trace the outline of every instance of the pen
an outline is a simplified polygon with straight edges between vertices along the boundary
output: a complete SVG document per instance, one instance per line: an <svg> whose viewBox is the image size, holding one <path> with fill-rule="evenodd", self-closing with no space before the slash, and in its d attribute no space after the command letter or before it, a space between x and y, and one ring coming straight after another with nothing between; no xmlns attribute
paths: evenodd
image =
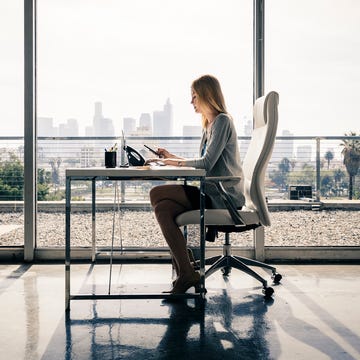
<svg viewBox="0 0 360 360"><path fill-rule="evenodd" d="M117 143L115 143L108 151L105 147L105 152L113 152L117 151Z"/></svg>

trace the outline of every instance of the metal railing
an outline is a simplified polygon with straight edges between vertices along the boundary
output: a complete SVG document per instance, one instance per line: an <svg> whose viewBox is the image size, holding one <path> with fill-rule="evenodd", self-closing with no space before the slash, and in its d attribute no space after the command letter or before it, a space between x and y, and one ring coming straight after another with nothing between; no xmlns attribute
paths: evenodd
<svg viewBox="0 0 360 360"><path fill-rule="evenodd" d="M291 186L303 185L311 187L313 197L317 200L323 198L344 199L348 197L349 176L344 165L341 153L343 141L351 139L360 141L360 137L332 136L277 136L274 151L267 170L266 179L266 192L269 199L289 199ZM65 182L65 169L69 167L79 167L104 166L104 149L109 147L115 143L121 144L121 137L38 137L37 149L38 181L46 183L49 193L39 198L45 200L54 200L59 198L58 193L63 189ZM23 180L21 170L24 159L23 137L0 137L0 181L11 186L21 185ZM127 144L135 148L146 157L154 156L147 151L143 144L155 147L159 146L168 148L172 152L181 156L189 158L198 156L199 137L131 137L127 138ZM250 140L249 136L239 136L239 145L242 159L244 157ZM0 200L20 200L18 192L8 193L0 192ZM147 194L148 188L145 183L143 195L139 190L140 185L136 185L137 195L132 197L134 201L143 201ZM89 197L89 189L83 187L74 191L79 200ZM9 171L2 171L5 165L14 164L14 160L18 161L21 169L13 169ZM354 193L354 198L359 198L359 180L355 176ZM119 151L118 158L118 163L126 161ZM128 194L131 200L131 190Z"/></svg>
<svg viewBox="0 0 360 360"><path fill-rule="evenodd" d="M320 137L304 136L278 136L276 140L274 150L266 174L266 195L269 201L270 207L280 200L289 201L292 186L311 186L311 195L305 195L313 200L330 199L336 203L345 201L348 196L348 177L341 153L343 140L351 138L343 136ZM64 245L64 194L65 168L73 167L104 166L104 149L121 142L120 137L40 137L37 142L38 190L42 188L44 201L38 201L37 236L37 249L58 248L61 254L61 249ZM266 229L265 246L280 247L281 251L277 253L271 253L270 257L298 258L300 254L283 255L286 247L307 245L311 248L318 246L360 246L354 230L345 235L339 229L349 228L346 214L335 214L336 219L336 234L325 235L323 230L333 218L322 218L313 212L306 214L298 212L294 219L290 218L284 227L284 213L273 214L273 223L270 229ZM166 246L158 229L156 222L149 212L148 193L151 183L141 182L133 182L124 187L123 203L130 204L131 209L122 213L125 246L132 246L137 235L132 231L143 228L144 216L149 224L146 234L152 241L139 242L139 246L162 247ZM0 224L13 225L16 232L0 235L0 246L24 246L23 229L23 205L21 200L8 194L4 197L4 191L0 193ZM128 137L127 144L137 149L146 157L151 156L143 145L166 147L172 152L185 157L197 156L200 137ZM19 184L23 180L21 172L2 172L3 167L11 168L14 164L23 167L24 150L22 137L0 137L0 185L6 183ZM97 191L97 204L102 205L104 212L99 214L99 246L107 245L109 218L114 196L112 182L104 182ZM79 210L78 222L81 226L80 233L85 233L89 227L89 217L91 192L90 185L85 182L76 184L72 191L72 195ZM251 247L252 239L250 234L234 240L233 245ZM239 136L239 145L242 159L244 157L251 137ZM359 197L359 175L354 184L354 199ZM298 234L306 229L306 243L298 242ZM86 247L90 245L79 236L77 246ZM308 256L319 256L310 249ZM355 140L360 141L360 137L351 137ZM119 162L126 161L119 156ZM302 223L307 224L301 231ZM300 194L299 198L305 197Z"/></svg>

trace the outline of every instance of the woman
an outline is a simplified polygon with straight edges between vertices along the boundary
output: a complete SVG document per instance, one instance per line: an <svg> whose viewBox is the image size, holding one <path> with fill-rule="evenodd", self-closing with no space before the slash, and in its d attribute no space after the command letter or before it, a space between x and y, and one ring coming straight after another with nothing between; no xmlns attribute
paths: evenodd
<svg viewBox="0 0 360 360"><path fill-rule="evenodd" d="M220 85L217 79L210 75L205 75L194 81L191 87L191 102L196 113L201 113L203 132L200 148L199 158L187 159L169 153L166 149L160 148L157 151L165 165L184 166L206 169L206 176L241 176L242 172L236 132L232 119L227 112L224 99ZM174 259L178 277L173 283L173 287L170 293L176 294L185 293L190 287L199 285L200 274L194 270L189 258L185 239L175 220L178 215L186 211L199 208L199 189L193 186L177 185L160 185L150 190L150 199L157 220ZM214 185L206 183L205 187L206 199L206 207L219 208L224 208L225 206ZM224 186L238 207L244 206L244 198L241 192L240 180L233 181L224 183Z"/></svg>

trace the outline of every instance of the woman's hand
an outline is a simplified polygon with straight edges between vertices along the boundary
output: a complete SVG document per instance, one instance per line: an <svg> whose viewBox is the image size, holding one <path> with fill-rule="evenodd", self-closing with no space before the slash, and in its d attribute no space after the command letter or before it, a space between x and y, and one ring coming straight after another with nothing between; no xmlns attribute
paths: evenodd
<svg viewBox="0 0 360 360"><path fill-rule="evenodd" d="M160 158L164 159L168 158L172 158L176 157L176 156L172 154L167 150L164 148L159 148L158 147L157 152Z"/></svg>
<svg viewBox="0 0 360 360"><path fill-rule="evenodd" d="M157 163L162 165L179 166L179 167L184 166L184 160L180 160L176 158L158 159L160 158L150 158L152 159L147 159L144 164L144 165L148 165L152 163Z"/></svg>
<svg viewBox="0 0 360 360"><path fill-rule="evenodd" d="M148 165L152 163L155 163L159 161L159 158L149 158L145 160L144 166Z"/></svg>

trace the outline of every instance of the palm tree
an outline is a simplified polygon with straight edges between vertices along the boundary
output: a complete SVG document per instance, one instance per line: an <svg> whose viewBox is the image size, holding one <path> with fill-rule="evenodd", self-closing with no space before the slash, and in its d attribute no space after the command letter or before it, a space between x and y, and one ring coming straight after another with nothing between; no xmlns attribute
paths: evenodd
<svg viewBox="0 0 360 360"><path fill-rule="evenodd" d="M286 157L282 159L278 165L278 167L282 174L286 174L290 172L291 164L290 160Z"/></svg>
<svg viewBox="0 0 360 360"><path fill-rule="evenodd" d="M49 161L50 166L51 164L52 172L52 180L55 190L55 194L57 191L57 185L61 184L60 183L60 173L59 169L62 162L61 158L57 157L59 158L51 158Z"/></svg>
<svg viewBox="0 0 360 360"><path fill-rule="evenodd" d="M360 140L352 138L350 139L343 139L341 146L343 146L342 152L341 152L344 158L343 162L349 175L349 194L348 196L349 200L352 200L353 190L353 180L357 173L359 169L360 165ZM348 133L344 135L352 137L357 136L357 134L353 132Z"/></svg>
<svg viewBox="0 0 360 360"><path fill-rule="evenodd" d="M340 169L336 169L334 172L335 190L337 197L339 194L339 190L340 184L345 176L346 176L345 172Z"/></svg>
<svg viewBox="0 0 360 360"><path fill-rule="evenodd" d="M329 150L325 153L324 158L326 159L328 166L328 170L329 168L331 160L333 160L334 158L334 153L330 150Z"/></svg>

